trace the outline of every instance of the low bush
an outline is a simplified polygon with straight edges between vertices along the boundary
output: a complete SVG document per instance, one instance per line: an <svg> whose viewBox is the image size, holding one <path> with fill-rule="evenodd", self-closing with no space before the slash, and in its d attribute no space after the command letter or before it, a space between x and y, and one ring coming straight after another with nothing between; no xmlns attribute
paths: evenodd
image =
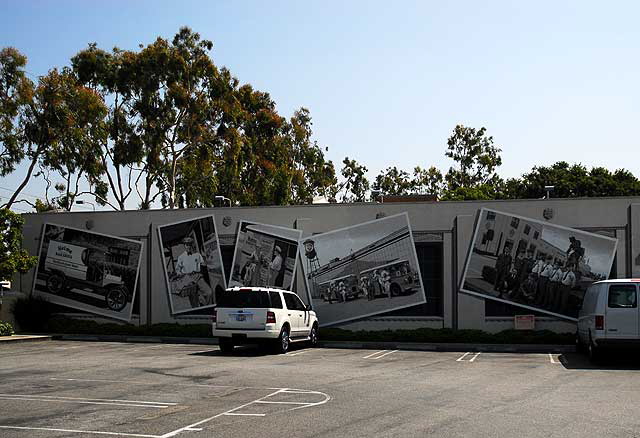
<svg viewBox="0 0 640 438"><path fill-rule="evenodd" d="M373 342L409 342L432 343L478 343L501 344L572 344L574 340L574 335L570 333L559 334L548 330L536 331L525 331L507 330L494 334L489 333L479 330L461 330L424 328L409 330L353 331L336 328L325 328L320 331L321 339L327 341L350 341Z"/></svg>
<svg viewBox="0 0 640 438"><path fill-rule="evenodd" d="M410 330L354 331L337 328L321 328L319 337L324 341L391 342L450 343L528 344L573 344L575 335L568 333L560 334L549 331L525 331L507 330L499 333L493 334L478 330L463 330L423 328ZM100 324L94 321L72 319L67 317L57 316L49 320L48 329L49 333L100 335L150 336L165 337L194 337L205 338L211 336L211 329L209 324L157 324L149 326L136 326L129 324L107 323Z"/></svg>
<svg viewBox="0 0 640 438"><path fill-rule="evenodd" d="M208 324L172 324L166 323L147 326L138 326L130 324L116 323L98 323L94 321L76 319L60 316L54 316L48 321L48 333L67 334L110 335L141 336L176 337L211 337L211 326Z"/></svg>
<svg viewBox="0 0 640 438"><path fill-rule="evenodd" d="M25 298L20 298L15 301L12 308L12 312L16 323L21 332L29 332L42 333L47 331L47 324L53 312L53 305L48 301L42 298L30 296Z"/></svg>
<svg viewBox="0 0 640 438"><path fill-rule="evenodd" d="M10 336L14 334L15 333L13 327L10 323L6 322L0 321L0 336Z"/></svg>

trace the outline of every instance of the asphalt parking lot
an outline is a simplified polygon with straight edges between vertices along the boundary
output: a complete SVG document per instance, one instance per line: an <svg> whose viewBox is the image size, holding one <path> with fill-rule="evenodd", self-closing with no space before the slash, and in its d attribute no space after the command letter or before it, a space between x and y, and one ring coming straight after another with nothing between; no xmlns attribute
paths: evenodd
<svg viewBox="0 0 640 438"><path fill-rule="evenodd" d="M232 356L222 355L216 346L56 341L26 344L0 345L0 438L106 436L162 438L175 437L369 437L374 436L403 437L432 435L451 437L587 437L591 436L640 437L640 361L623 355L598 367L579 354L510 354L475 352L427 352L382 350L310 349L298 348L285 355L274 356L252 348L241 348Z"/></svg>

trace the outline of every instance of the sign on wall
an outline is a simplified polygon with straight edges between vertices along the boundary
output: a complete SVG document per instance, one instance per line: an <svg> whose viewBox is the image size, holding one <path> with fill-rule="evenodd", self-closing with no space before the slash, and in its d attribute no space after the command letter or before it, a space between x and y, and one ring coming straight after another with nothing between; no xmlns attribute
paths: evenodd
<svg viewBox="0 0 640 438"><path fill-rule="evenodd" d="M407 212L312 236L303 240L300 249L306 281L321 325L331 325L425 303L426 298Z"/></svg>
<svg viewBox="0 0 640 438"><path fill-rule="evenodd" d="M465 267L461 289L464 292L569 319L575 320L586 289L591 283L608 278L616 252L617 239L488 209L481 209L479 215L471 248Z"/></svg>
<svg viewBox="0 0 640 438"><path fill-rule="evenodd" d="M32 294L46 299L53 303L103 316L129 321L132 314L142 250L142 242L104 234L48 223L43 226L38 263L34 277Z"/></svg>
<svg viewBox="0 0 640 438"><path fill-rule="evenodd" d="M161 245L162 259L170 305L172 315L213 307L215 303L216 294L226 288L226 282L215 223L213 215L164 225L158 227L158 232Z"/></svg>
<svg viewBox="0 0 640 438"><path fill-rule="evenodd" d="M298 243L303 231L288 228L245 221L240 221L234 254L232 271L229 286L233 287L237 286L272 287L292 290L295 275L298 249Z"/></svg>

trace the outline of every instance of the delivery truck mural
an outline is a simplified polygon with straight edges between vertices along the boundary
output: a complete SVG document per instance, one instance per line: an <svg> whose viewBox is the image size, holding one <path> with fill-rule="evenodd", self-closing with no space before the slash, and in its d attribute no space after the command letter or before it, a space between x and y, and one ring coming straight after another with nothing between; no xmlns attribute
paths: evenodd
<svg viewBox="0 0 640 438"><path fill-rule="evenodd" d="M79 279L83 286L90 285L104 294L105 303L108 308L115 311L121 311L131 299L131 293L124 283L122 275L118 275L118 271L122 272L123 265L109 261L115 257L99 248L83 247L59 241L50 241L45 262L45 270L48 274L47 283L47 289L54 294L60 293L63 288L73 286Z"/></svg>
<svg viewBox="0 0 640 438"><path fill-rule="evenodd" d="M33 293L59 305L126 320L130 320L133 308L142 244L138 241L56 225L46 224L44 229L38 267L35 277Z"/></svg>

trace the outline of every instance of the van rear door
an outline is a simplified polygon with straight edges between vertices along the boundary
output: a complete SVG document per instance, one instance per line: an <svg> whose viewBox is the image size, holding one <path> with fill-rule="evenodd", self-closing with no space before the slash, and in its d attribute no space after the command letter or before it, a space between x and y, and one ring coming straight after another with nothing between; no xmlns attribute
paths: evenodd
<svg viewBox="0 0 640 438"><path fill-rule="evenodd" d="M640 334L640 315L638 305L638 294L636 285L629 283L610 283L608 292L605 324L606 338L616 339L617 338L624 339L637 338Z"/></svg>
<svg viewBox="0 0 640 438"><path fill-rule="evenodd" d="M216 328L221 329L250 330L265 330L267 309L271 307L268 291L245 289L241 289L236 291L230 290L224 292L218 295L217 315Z"/></svg>

